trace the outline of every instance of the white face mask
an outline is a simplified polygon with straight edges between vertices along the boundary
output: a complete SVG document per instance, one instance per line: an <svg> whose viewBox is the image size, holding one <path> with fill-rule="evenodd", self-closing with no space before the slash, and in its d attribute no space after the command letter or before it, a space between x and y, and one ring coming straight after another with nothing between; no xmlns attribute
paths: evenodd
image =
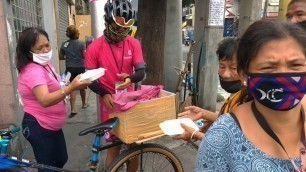
<svg viewBox="0 0 306 172"><path fill-rule="evenodd" d="M47 65L50 60L51 60L52 56L52 49L47 53L38 54L31 52L33 55L33 61L41 65Z"/></svg>

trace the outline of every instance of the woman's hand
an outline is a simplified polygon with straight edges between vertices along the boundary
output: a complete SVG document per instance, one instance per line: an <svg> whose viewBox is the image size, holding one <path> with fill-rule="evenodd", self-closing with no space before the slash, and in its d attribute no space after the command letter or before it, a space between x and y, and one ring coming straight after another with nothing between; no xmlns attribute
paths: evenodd
<svg viewBox="0 0 306 172"><path fill-rule="evenodd" d="M92 84L92 81L79 81L80 79L80 75L78 75L78 77L77 75L69 85L71 87L72 91L83 89L84 89L91 84Z"/></svg>
<svg viewBox="0 0 306 172"><path fill-rule="evenodd" d="M117 74L117 76L121 78L125 78L125 80L124 83L121 84L116 87L116 90L122 90L128 88L131 84L132 83L130 78L126 78L126 77L130 76L128 74L124 73L120 74Z"/></svg>
<svg viewBox="0 0 306 172"><path fill-rule="evenodd" d="M203 109L195 106L187 106L186 108L185 106L185 111L181 113L178 114L178 117L181 118L189 118L194 121L199 119L203 118Z"/></svg>
<svg viewBox="0 0 306 172"><path fill-rule="evenodd" d="M114 99L112 94L107 94L103 96L103 101L105 105L105 106L112 110L114 109Z"/></svg>
<svg viewBox="0 0 306 172"><path fill-rule="evenodd" d="M181 126L184 130L184 133L180 135L174 137L172 138L177 140L181 139L187 141L189 141L193 139L200 139L201 140L203 136L203 134L200 135L200 133L199 135L200 137L201 138L197 138L194 134L193 138L191 138L193 132L194 133L196 131L195 129L186 125L182 123L181 122ZM196 132L198 133L200 132Z"/></svg>

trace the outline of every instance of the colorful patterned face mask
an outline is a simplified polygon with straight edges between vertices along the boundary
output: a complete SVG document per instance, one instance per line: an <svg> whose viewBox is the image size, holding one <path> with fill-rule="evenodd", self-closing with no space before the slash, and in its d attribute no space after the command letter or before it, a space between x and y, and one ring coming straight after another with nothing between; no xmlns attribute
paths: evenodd
<svg viewBox="0 0 306 172"><path fill-rule="evenodd" d="M117 30L114 28L113 28L111 24L106 24L106 29L104 30L104 34L106 38L110 43L114 43L116 44L124 40L127 36L130 30L131 29L125 29L122 31Z"/></svg>
<svg viewBox="0 0 306 172"><path fill-rule="evenodd" d="M306 92L306 73L284 73L266 74L262 73L258 74L249 74L248 81L248 89L253 98L263 105L271 109L281 111L287 111L297 106L303 97Z"/></svg>

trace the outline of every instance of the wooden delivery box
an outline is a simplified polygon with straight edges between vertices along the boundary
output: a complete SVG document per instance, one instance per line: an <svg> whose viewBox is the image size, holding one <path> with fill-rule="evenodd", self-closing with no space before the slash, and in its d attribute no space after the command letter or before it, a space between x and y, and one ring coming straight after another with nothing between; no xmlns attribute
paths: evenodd
<svg viewBox="0 0 306 172"><path fill-rule="evenodd" d="M126 143L130 143L137 142L141 140L145 140L159 136L163 136L163 132L158 125L166 120L175 119L176 117L175 98L175 94L162 90L158 98L153 99L146 101L141 102L137 104L130 109L124 112L114 113L110 114L110 117L119 117L119 123L112 131L116 136Z"/></svg>

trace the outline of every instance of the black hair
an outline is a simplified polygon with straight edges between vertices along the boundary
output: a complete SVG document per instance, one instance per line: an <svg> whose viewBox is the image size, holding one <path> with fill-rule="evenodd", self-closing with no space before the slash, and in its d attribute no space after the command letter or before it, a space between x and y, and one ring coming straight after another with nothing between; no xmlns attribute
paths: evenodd
<svg viewBox="0 0 306 172"><path fill-rule="evenodd" d="M248 73L248 70L251 60L255 58L262 47L266 44L271 41L280 40L288 38L292 38L303 48L303 52L306 57L306 35L304 30L297 25L289 22L285 22L268 20L259 20L250 25L243 35L240 40L238 49L237 54L238 68L238 72L241 73L241 72Z"/></svg>
<svg viewBox="0 0 306 172"><path fill-rule="evenodd" d="M226 38L218 44L218 47L216 53L218 55L219 61L223 60L232 60L238 48L238 44L239 42L237 38Z"/></svg>
<svg viewBox="0 0 306 172"><path fill-rule="evenodd" d="M27 28L21 32L20 36L17 43L16 54L16 67L19 73L28 63L29 63L33 61L32 56L31 52L30 54L31 49L36 43L39 37L39 35L45 35L49 42L49 38L48 35L43 29L32 27L28 28Z"/></svg>
<svg viewBox="0 0 306 172"><path fill-rule="evenodd" d="M299 2L306 2L306 0L292 0L288 3L287 7L288 7L293 4Z"/></svg>

